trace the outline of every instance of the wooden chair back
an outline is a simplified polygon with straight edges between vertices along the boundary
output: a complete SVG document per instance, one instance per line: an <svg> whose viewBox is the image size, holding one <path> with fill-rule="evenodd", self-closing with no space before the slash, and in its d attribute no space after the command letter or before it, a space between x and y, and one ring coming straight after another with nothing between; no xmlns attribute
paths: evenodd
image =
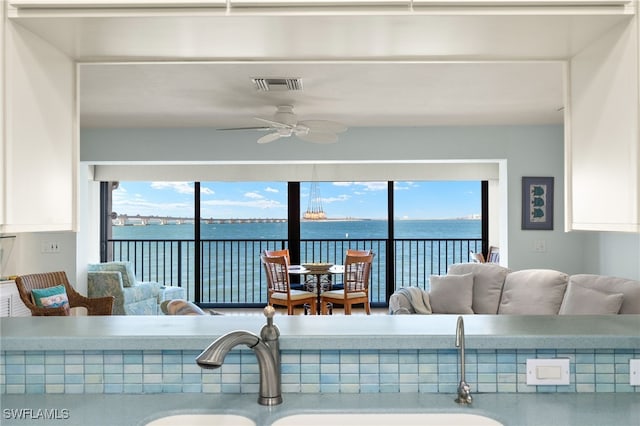
<svg viewBox="0 0 640 426"><path fill-rule="evenodd" d="M346 256L365 256L369 255L373 253L372 250L365 250L351 249L347 249L346 252Z"/></svg>
<svg viewBox="0 0 640 426"><path fill-rule="evenodd" d="M345 293L364 292L368 294L369 286L369 280L372 262L374 256L372 253L367 255L347 255L345 259L344 272L344 289ZM344 297L348 297L346 293Z"/></svg>
<svg viewBox="0 0 640 426"><path fill-rule="evenodd" d="M288 269L288 262L287 257L283 255L277 256L272 256L262 255L261 259L265 269L268 283L269 292L290 293L290 283Z"/></svg>
<svg viewBox="0 0 640 426"><path fill-rule="evenodd" d="M265 249L262 253L266 256L271 257L285 256L289 265L291 264L291 261L289 249L285 248L286 249L274 250L269 250Z"/></svg>
<svg viewBox="0 0 640 426"><path fill-rule="evenodd" d="M267 278L268 286L268 304L273 305L286 306L289 315L293 315L295 306L307 305L314 315L316 311L316 295L311 292L299 290L292 290L291 287L288 268L289 264L286 255L278 256L267 256L263 254L261 257L261 261L264 267Z"/></svg>

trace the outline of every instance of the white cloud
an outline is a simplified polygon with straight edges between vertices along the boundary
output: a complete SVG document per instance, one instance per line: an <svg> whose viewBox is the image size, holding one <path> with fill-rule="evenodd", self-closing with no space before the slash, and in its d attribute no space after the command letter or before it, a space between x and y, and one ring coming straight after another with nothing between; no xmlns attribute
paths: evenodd
<svg viewBox="0 0 640 426"><path fill-rule="evenodd" d="M248 192L244 194L245 197L253 199L264 199L264 196L256 192Z"/></svg>
<svg viewBox="0 0 640 426"><path fill-rule="evenodd" d="M356 182L356 184L364 187L366 191L379 191L383 190L386 191L387 189L387 182Z"/></svg>
<svg viewBox="0 0 640 426"><path fill-rule="evenodd" d="M362 189L366 191L378 191L387 189L387 182L333 182L334 186L346 187L355 186Z"/></svg>
<svg viewBox="0 0 640 426"><path fill-rule="evenodd" d="M203 201L201 205L210 207L215 206L226 206L243 207L263 209L282 208L286 206L275 200L265 199L267 198L262 198L249 201L229 200L211 200Z"/></svg>
<svg viewBox="0 0 640 426"><path fill-rule="evenodd" d="M172 190L180 194L194 194L195 189L190 182L151 182L151 188L159 190ZM208 187L201 186L200 193L206 195L212 195L216 193Z"/></svg>
<svg viewBox="0 0 640 426"><path fill-rule="evenodd" d="M270 187L266 187L268 188L265 188L265 192L279 193L280 191L278 189Z"/></svg>
<svg viewBox="0 0 640 426"><path fill-rule="evenodd" d="M121 183L118 188L112 192L113 210L118 214L152 216L156 215L163 216L173 216L188 217L193 216L193 206L191 202L153 202L146 199L144 195L139 193L131 194L128 191Z"/></svg>
<svg viewBox="0 0 640 426"><path fill-rule="evenodd" d="M335 197L321 198L322 203L330 204L330 203L347 201L351 198L349 195L343 194Z"/></svg>
<svg viewBox="0 0 640 426"><path fill-rule="evenodd" d="M402 182L394 182L394 190L402 191L403 190L408 190L421 187L420 186L420 185L415 182L409 181L406 181Z"/></svg>
<svg viewBox="0 0 640 426"><path fill-rule="evenodd" d="M194 194L194 188L187 182L151 182L151 188L161 190L169 189L181 194Z"/></svg>

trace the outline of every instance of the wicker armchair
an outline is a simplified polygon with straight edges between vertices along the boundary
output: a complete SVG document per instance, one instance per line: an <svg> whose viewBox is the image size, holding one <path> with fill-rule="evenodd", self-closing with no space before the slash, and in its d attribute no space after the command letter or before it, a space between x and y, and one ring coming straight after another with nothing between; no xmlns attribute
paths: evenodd
<svg viewBox="0 0 640 426"><path fill-rule="evenodd" d="M43 308L36 306L32 299L31 292L34 289L42 289L60 285L64 285L69 302L69 308L84 307L88 310L88 315L111 315L114 301L114 297L110 296L95 298L89 298L79 294L70 284L64 271L56 272L40 273L18 276L15 281L22 301L31 311L33 316L68 316L69 310L63 307L49 308Z"/></svg>

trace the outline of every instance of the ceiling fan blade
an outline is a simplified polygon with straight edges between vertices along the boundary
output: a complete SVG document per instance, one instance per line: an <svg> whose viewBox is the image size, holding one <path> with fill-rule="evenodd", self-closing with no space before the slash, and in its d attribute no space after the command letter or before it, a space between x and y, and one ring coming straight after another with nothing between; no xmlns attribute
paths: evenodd
<svg viewBox="0 0 640 426"><path fill-rule="evenodd" d="M311 129L311 131L315 131L323 133L339 133L343 132L347 130L347 128L344 124L332 121L326 120L305 120L298 122L298 125L302 125L307 127Z"/></svg>
<svg viewBox="0 0 640 426"><path fill-rule="evenodd" d="M257 142L259 144L265 144L276 140L283 136L280 133L276 132L274 133L270 133L266 135L259 138Z"/></svg>
<svg viewBox="0 0 640 426"><path fill-rule="evenodd" d="M297 137L302 140L315 143L326 144L336 143L338 139L337 135L333 133L321 132L317 132L312 130L307 133L296 134Z"/></svg>
<svg viewBox="0 0 640 426"><path fill-rule="evenodd" d="M262 126L258 127L248 127L228 128L219 128L215 130L224 131L229 131L248 130L266 131L272 129L271 127L267 127Z"/></svg>
<svg viewBox="0 0 640 426"><path fill-rule="evenodd" d="M275 121L257 117L254 117L255 119L263 122L269 124L272 128L285 129L290 129L294 126L288 125L288 124Z"/></svg>

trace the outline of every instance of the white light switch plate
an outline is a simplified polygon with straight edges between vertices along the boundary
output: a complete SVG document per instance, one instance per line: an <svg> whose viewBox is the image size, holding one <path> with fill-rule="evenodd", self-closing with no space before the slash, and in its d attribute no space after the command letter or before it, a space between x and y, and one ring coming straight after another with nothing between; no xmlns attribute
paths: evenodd
<svg viewBox="0 0 640 426"><path fill-rule="evenodd" d="M640 359L630 359L630 385L633 386L640 386Z"/></svg>
<svg viewBox="0 0 640 426"><path fill-rule="evenodd" d="M526 380L527 385L570 385L570 363L568 358L558 358L556 359L527 359L526 368L527 371Z"/></svg>

